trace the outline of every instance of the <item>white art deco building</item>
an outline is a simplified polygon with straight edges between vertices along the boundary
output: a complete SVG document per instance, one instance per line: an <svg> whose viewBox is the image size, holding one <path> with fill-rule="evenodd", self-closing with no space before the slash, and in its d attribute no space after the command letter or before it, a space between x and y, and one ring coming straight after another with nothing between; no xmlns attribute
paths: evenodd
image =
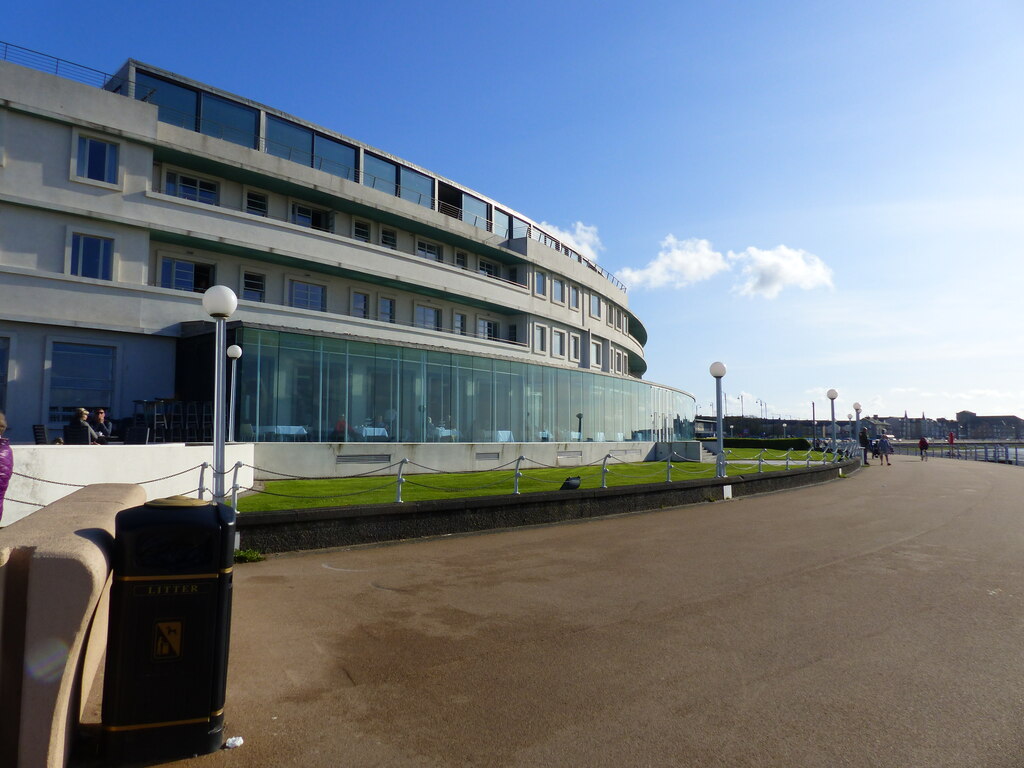
<svg viewBox="0 0 1024 768"><path fill-rule="evenodd" d="M60 427L76 407L104 407L117 418L146 413L154 441L200 439L212 385L212 325L201 309L201 293L212 284L229 285L241 299L229 326L229 342L243 347L235 382L238 440L445 442L643 442L692 439L694 399L684 391L644 381L646 328L629 308L625 288L615 278L509 206L381 150L266 106L133 60L112 78L10 46L1 46L0 65L0 408L7 411L13 441L31 441L33 423Z"/></svg>

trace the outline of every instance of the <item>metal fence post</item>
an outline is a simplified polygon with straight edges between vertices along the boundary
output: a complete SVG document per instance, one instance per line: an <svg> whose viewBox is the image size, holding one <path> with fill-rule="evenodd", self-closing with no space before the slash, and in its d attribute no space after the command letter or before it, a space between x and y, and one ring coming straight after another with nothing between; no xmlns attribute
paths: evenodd
<svg viewBox="0 0 1024 768"><path fill-rule="evenodd" d="M404 467L408 461L408 458L403 458L399 463L396 486L396 503L403 503L402 494L402 487L405 481L403 474Z"/></svg>
<svg viewBox="0 0 1024 768"><path fill-rule="evenodd" d="M198 499L203 500L204 498L205 480L205 472L209 465L207 462L203 462L201 465L199 484Z"/></svg>
<svg viewBox="0 0 1024 768"><path fill-rule="evenodd" d="M607 476L607 464L610 454L606 454L603 460L602 469L602 473L601 488L606 490L607 486L606 478Z"/></svg>
<svg viewBox="0 0 1024 768"><path fill-rule="evenodd" d="M519 480L522 475L520 468L520 463L524 460L524 456L520 455L516 461L514 477L514 495L520 495L519 484Z"/></svg>
<svg viewBox="0 0 1024 768"><path fill-rule="evenodd" d="M666 471L666 482L671 482L672 480L671 476L672 470L672 461L671 463L672 456L672 452L671 447L668 453L666 462L667 466Z"/></svg>

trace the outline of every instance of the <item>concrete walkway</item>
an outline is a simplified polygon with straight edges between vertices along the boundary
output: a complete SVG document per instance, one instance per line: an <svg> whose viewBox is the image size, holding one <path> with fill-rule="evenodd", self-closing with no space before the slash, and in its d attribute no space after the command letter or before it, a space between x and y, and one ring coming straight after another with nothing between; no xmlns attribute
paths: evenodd
<svg viewBox="0 0 1024 768"><path fill-rule="evenodd" d="M873 465L827 486L612 519L395 545L286 555L237 568L227 716L228 734L245 738L244 747L172 765L200 768L227 766L379 767L424 766L733 766L1024 766L1024 470L1003 465L896 457L891 468Z"/></svg>

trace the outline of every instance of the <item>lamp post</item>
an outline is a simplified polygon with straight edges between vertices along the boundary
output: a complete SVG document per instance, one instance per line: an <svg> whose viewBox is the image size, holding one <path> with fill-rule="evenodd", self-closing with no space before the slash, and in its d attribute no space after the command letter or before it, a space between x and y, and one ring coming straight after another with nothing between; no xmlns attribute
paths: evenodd
<svg viewBox="0 0 1024 768"><path fill-rule="evenodd" d="M782 437L786 439L787 433L787 423L783 423L782 426L783 432Z"/></svg>
<svg viewBox="0 0 1024 768"><path fill-rule="evenodd" d="M860 423L862 407L860 402L854 402L853 406L856 416L855 432L855 436L859 441L860 429Z"/></svg>
<svg viewBox="0 0 1024 768"><path fill-rule="evenodd" d="M231 360L231 369L230 373L231 385L229 401L227 440L230 442L235 442L235 411L237 384L236 383L236 366L238 359L242 356L243 352L241 347L237 345L232 345L227 348L226 353L227 357Z"/></svg>
<svg viewBox="0 0 1024 768"><path fill-rule="evenodd" d="M716 468L716 477L725 477L725 465L722 402L722 379L726 373L726 365L721 362L715 362L710 365L709 372L716 380L716 389L717 445Z"/></svg>
<svg viewBox="0 0 1024 768"><path fill-rule="evenodd" d="M214 414L213 435L214 439L213 484L213 499L215 503L223 503L225 495L224 491L225 465L225 416L224 411L226 368L225 364L226 352L226 321L234 312L237 306L237 297L231 289L222 285L214 285L205 292L202 299L203 309L215 320L214 381Z"/></svg>
<svg viewBox="0 0 1024 768"><path fill-rule="evenodd" d="M838 396L838 392L834 389L829 389L826 393L831 405L831 439L833 452L835 452L836 446L836 433L835 410L835 401Z"/></svg>

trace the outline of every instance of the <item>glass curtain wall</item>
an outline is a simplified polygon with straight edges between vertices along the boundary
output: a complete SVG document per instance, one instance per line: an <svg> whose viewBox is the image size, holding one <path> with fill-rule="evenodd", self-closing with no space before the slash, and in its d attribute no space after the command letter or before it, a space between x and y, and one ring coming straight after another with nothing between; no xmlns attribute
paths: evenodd
<svg viewBox="0 0 1024 768"><path fill-rule="evenodd" d="M693 440L694 401L691 395L646 383L585 372L503 360L243 327L237 330L236 342L246 351L239 363L237 438L241 440L303 439L326 442L529 442Z"/></svg>

